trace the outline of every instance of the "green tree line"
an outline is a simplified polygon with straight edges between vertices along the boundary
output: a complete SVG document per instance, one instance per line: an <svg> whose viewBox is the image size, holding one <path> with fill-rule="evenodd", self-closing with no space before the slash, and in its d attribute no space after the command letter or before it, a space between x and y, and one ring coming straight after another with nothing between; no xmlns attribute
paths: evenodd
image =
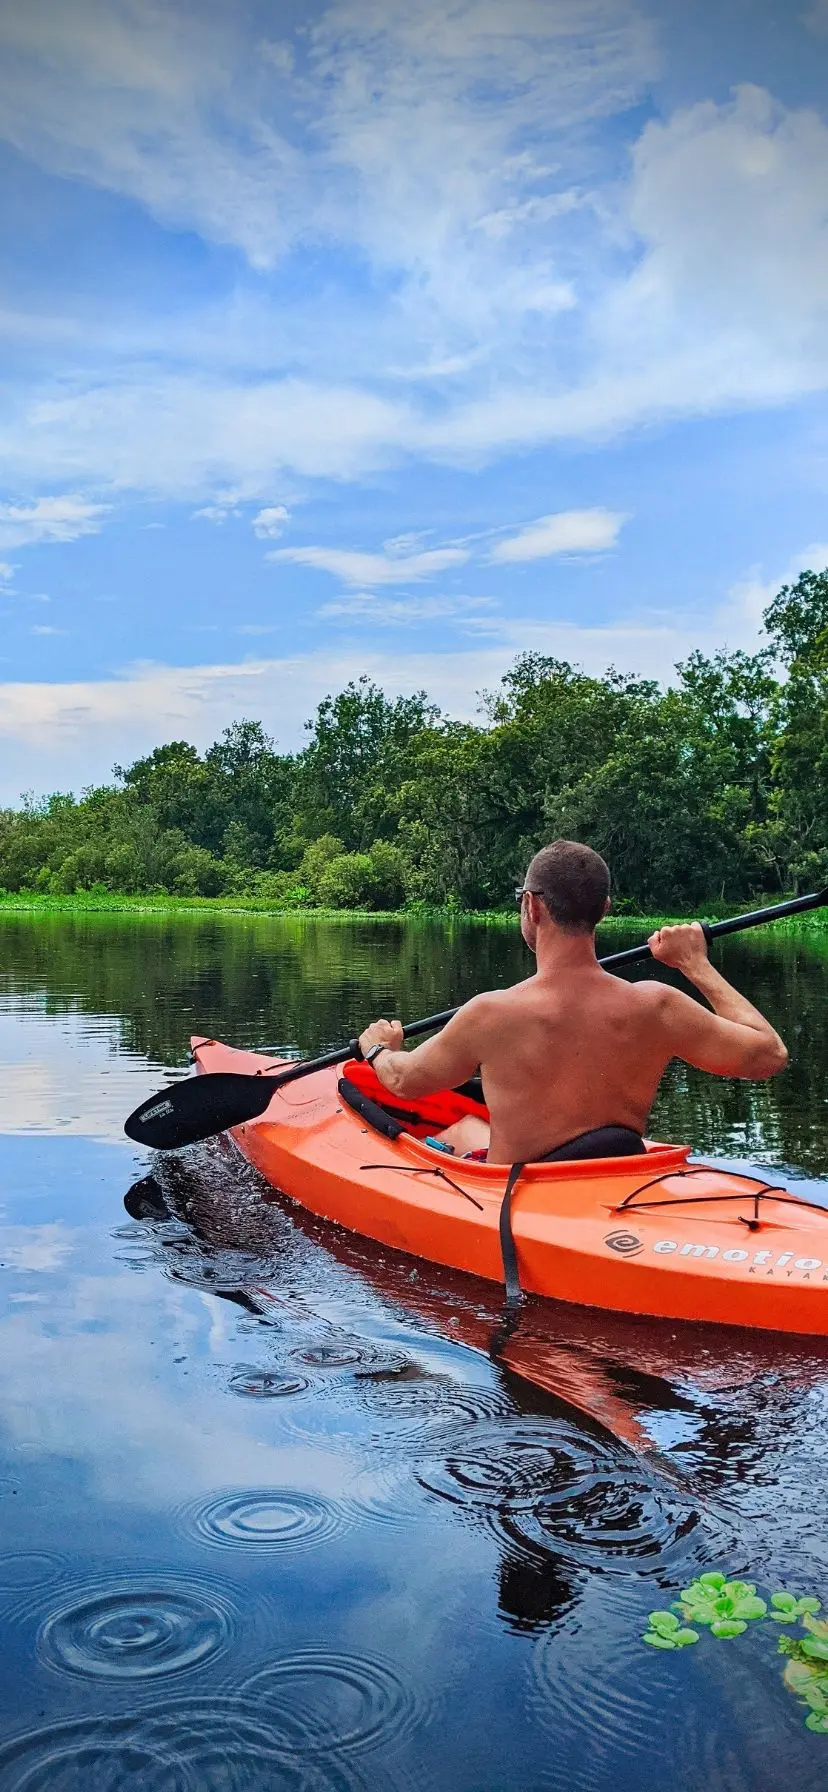
<svg viewBox="0 0 828 1792"><path fill-rule="evenodd" d="M764 614L767 645L758 652L691 653L669 687L613 671L594 678L568 663L530 652L518 658L495 693L483 695L479 723L458 722L440 713L424 692L391 700L366 677L321 702L301 752L280 754L257 720L237 721L202 755L186 741L168 742L126 768L114 767L114 782L73 795L57 794L0 812L0 889L69 894L102 886L115 892L213 896L243 894L285 906L390 909L416 904L482 909L503 907L534 849L556 835L589 841L613 867L617 908L679 911L828 882L828 573L807 572L779 592Z"/></svg>

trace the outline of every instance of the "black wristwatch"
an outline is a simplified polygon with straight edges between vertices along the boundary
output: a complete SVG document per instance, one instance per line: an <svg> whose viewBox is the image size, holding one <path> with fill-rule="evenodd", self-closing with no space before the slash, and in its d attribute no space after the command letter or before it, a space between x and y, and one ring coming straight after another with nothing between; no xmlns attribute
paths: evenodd
<svg viewBox="0 0 828 1792"><path fill-rule="evenodd" d="M368 1064L372 1065L380 1052L390 1049L385 1043L380 1042L369 1049L368 1053L364 1055L364 1061Z"/></svg>

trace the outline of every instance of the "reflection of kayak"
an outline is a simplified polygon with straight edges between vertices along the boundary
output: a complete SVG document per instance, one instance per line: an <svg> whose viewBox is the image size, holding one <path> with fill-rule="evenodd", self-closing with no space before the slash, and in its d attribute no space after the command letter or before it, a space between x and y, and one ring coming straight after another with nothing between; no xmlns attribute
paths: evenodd
<svg viewBox="0 0 828 1792"><path fill-rule="evenodd" d="M617 1311L828 1335L828 1212L760 1179L688 1162L689 1147L648 1143L646 1156L526 1165L514 1189L511 1218L521 1285L525 1292ZM235 1142L268 1182L316 1214L398 1250L495 1281L504 1281L499 1223L507 1173L503 1166L471 1163L447 1156L425 1143L425 1136L466 1112L485 1112L469 1095L451 1092L417 1102L417 1114L394 1103L367 1066L350 1063L340 1081L334 1068L317 1072L279 1088L262 1118L234 1129ZM192 1051L199 1071L276 1072L282 1062L196 1038Z"/></svg>

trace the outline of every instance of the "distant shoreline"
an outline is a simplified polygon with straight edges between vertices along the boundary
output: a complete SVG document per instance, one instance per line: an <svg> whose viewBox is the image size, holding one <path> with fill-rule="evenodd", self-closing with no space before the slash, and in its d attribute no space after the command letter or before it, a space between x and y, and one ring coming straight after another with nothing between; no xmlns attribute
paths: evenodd
<svg viewBox="0 0 828 1792"><path fill-rule="evenodd" d="M160 892L139 895L102 891L77 892L71 895L47 895L29 891L11 892L0 892L0 915L28 914L34 917L103 915L158 916L205 916L214 915L345 922L350 920L395 923L429 920L445 923L517 928L517 913L512 909L477 911L416 905L399 910L380 911L275 903L264 898L229 895L214 897L178 897ZM652 930L656 927L696 918L688 915L641 914L611 915L602 925L602 933ZM828 934L828 907L770 923L767 933L791 935ZM745 910L728 909L718 901L702 912L715 919ZM751 908L772 900L768 896L754 898Z"/></svg>

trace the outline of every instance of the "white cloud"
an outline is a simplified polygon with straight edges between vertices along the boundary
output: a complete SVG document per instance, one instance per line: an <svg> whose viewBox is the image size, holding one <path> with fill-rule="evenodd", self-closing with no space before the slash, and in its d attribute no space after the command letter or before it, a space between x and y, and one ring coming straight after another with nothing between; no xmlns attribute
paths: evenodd
<svg viewBox="0 0 828 1792"><path fill-rule="evenodd" d="M760 568L755 568L734 584L724 603L715 613L711 626L717 631L719 644L732 648L750 645L750 634L757 638L761 629L764 611L783 585L795 582L804 570L820 572L828 568L828 543L812 542L793 555L775 577L765 579Z"/></svg>
<svg viewBox="0 0 828 1792"><path fill-rule="evenodd" d="M417 551L420 537L408 533L386 542L384 554L312 546L277 549L266 556L269 561L307 566L330 574L354 589L353 594L327 604L316 614L328 618L335 616L364 616L375 611L376 588L416 584L471 560L471 547L457 545ZM597 508L549 514L493 546L487 557L491 563L526 562L561 554L595 553L614 546L626 517L621 513ZM389 620L414 621L469 611L481 601L472 598L443 596L417 602L408 599L393 606L384 600L383 613Z"/></svg>
<svg viewBox="0 0 828 1792"><path fill-rule="evenodd" d="M352 479L387 463L418 430L399 403L352 386L327 387L292 378L243 382L162 373L130 376L85 388L68 384L26 395L0 425L0 477L7 481L39 478L46 466L54 479L91 479L116 489L136 489L167 497L211 497L223 485L233 485L236 499L264 497L284 468L309 476Z"/></svg>
<svg viewBox="0 0 828 1792"><path fill-rule="evenodd" d="M458 352L452 325L459 325L465 349L507 319L568 308L573 299L555 238L534 234L538 206L568 192L566 132L579 131L583 157L590 123L630 106L655 68L652 34L641 11L624 0L515 0L507 9L497 0L423 0L414 8L404 0L340 0L325 11L312 35L316 74L326 83L326 131L332 159L350 175L349 229L375 262L407 271L400 302L409 326L438 358ZM499 233L485 229L492 217L499 219ZM550 223L554 202L542 221Z"/></svg>
<svg viewBox="0 0 828 1792"><path fill-rule="evenodd" d="M828 374L828 211L825 204L825 169L828 164L828 128L815 110L785 108L763 89L745 84L722 106L708 101L677 111L669 121L648 123L635 147L628 213L644 251L632 275L612 292L602 312L605 352L634 372L653 360L669 381L665 403L693 409L749 400L774 399L824 383ZM693 400L690 381L703 375L706 382Z"/></svg>
<svg viewBox="0 0 828 1792"><path fill-rule="evenodd" d="M25 504L0 504L0 545L17 546L41 542L70 542L82 536L99 532L108 506L90 502L76 494L51 497L42 497Z"/></svg>
<svg viewBox="0 0 828 1792"><path fill-rule="evenodd" d="M804 548L801 555L797 559L796 570L786 575L786 579L796 579L801 570L810 570L818 573L828 569L828 541L818 541L810 544Z"/></svg>
<svg viewBox="0 0 828 1792"><path fill-rule="evenodd" d="M518 652L532 650L568 660L598 675L610 666L669 682L676 662L698 647L709 653L722 646L753 651L759 643L762 613L782 583L795 579L804 567L828 567L828 543L813 542L794 554L772 580L753 570L732 587L711 617L622 616L610 624L589 626L565 619L547 622L496 615L490 599L448 598L392 600L396 614L388 618L388 598L363 591L346 595L333 608L344 621L365 616L396 622L411 620L411 603L440 605L440 617L489 634L489 640L434 651L328 646L308 654L186 667L138 664L116 678L72 682L0 683L0 801L15 802L21 789L76 788L105 780L113 763L126 763L166 739L186 737L203 749L233 720L245 715L259 716L283 749L300 746L304 723L324 696L365 671L393 695L424 687L449 714L470 720L476 713L476 692L495 686Z"/></svg>
<svg viewBox="0 0 828 1792"><path fill-rule="evenodd" d="M13 584L15 569L10 562L0 562L0 586L7 589Z"/></svg>
<svg viewBox="0 0 828 1792"><path fill-rule="evenodd" d="M50 170L122 193L136 200L166 224L188 226L221 243L239 244L256 267L269 263L291 234L281 203L301 173L301 159L251 92L256 70L229 8L149 1L136 7L130 0L77 0L56 14L46 0L35 0L25 11L6 9L3 20L3 55L0 67L0 129L6 140Z"/></svg>
<svg viewBox="0 0 828 1792"><path fill-rule="evenodd" d="M500 632L501 624L493 620L492 612L497 609L496 600L485 597L459 596L407 597L400 599L390 599L385 593L380 598L373 592L346 593L337 600L326 603L316 611L317 618L326 619L341 619L370 624L375 628L390 626L410 626L423 621L447 620L478 632Z"/></svg>
<svg viewBox="0 0 828 1792"><path fill-rule="evenodd" d="M500 541L491 550L489 558L494 563L516 563L533 561L561 554L597 553L612 548L616 543L623 523L627 520L624 514L596 508L549 514L526 526L516 535Z"/></svg>
<svg viewBox="0 0 828 1792"><path fill-rule="evenodd" d="M451 567L464 564L470 557L467 549L452 547L429 550L414 554L386 555L308 546L274 550L266 556L268 560L307 566L329 573L351 586L399 586L427 579Z"/></svg>
<svg viewBox="0 0 828 1792"><path fill-rule="evenodd" d="M253 519L253 529L257 536L264 538L278 538L283 532L284 526L290 519L290 512L284 505L264 507Z"/></svg>

